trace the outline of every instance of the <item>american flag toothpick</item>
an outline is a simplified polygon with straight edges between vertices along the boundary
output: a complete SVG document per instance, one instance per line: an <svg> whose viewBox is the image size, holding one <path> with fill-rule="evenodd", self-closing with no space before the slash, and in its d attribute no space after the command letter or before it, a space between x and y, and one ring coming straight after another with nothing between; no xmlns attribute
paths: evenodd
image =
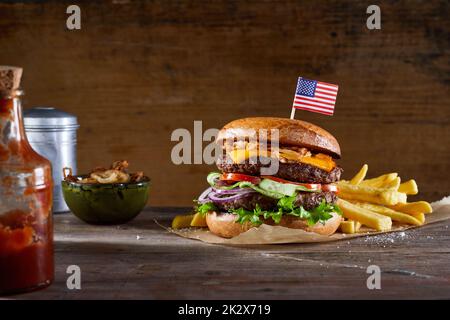
<svg viewBox="0 0 450 320"><path fill-rule="evenodd" d="M311 111L327 115L333 115L338 89L338 85L331 84L299 77L298 80L293 105L291 115L291 119L294 119L296 109Z"/></svg>

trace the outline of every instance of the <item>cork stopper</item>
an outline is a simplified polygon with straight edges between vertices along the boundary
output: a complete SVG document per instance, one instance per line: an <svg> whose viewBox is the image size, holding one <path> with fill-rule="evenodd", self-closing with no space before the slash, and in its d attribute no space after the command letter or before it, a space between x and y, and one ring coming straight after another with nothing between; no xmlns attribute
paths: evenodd
<svg viewBox="0 0 450 320"><path fill-rule="evenodd" d="M23 69L19 67L9 66L0 66L0 95L12 95L14 91L20 87L20 83L22 75Z"/></svg>

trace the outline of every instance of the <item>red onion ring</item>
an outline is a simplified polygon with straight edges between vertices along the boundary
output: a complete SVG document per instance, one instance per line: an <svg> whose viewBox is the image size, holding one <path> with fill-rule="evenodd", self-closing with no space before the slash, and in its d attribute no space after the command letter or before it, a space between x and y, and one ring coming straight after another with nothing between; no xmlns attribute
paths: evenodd
<svg viewBox="0 0 450 320"><path fill-rule="evenodd" d="M238 187L233 189L227 190L226 189L214 188L213 186L212 190L216 193L220 195L227 195L242 194L254 192L255 191L250 188L240 188Z"/></svg>
<svg viewBox="0 0 450 320"><path fill-rule="evenodd" d="M199 197L197 201L200 204L202 204L213 201L214 202L221 203L229 201L233 201L241 198L246 197L251 194L258 193L250 188L237 188L229 190L224 190L217 188L210 187L203 191Z"/></svg>
<svg viewBox="0 0 450 320"><path fill-rule="evenodd" d="M209 199L213 201L213 202L220 203L226 202L233 201L249 196L251 194L256 193L255 191L251 190L249 191L251 192L241 193L240 193L225 197L218 197L218 194L214 192L210 193L209 195Z"/></svg>
<svg viewBox="0 0 450 320"><path fill-rule="evenodd" d="M213 190L211 186L204 191L202 193L199 197L197 201L201 204L208 202L209 202L209 197L208 197L211 192L213 192Z"/></svg>

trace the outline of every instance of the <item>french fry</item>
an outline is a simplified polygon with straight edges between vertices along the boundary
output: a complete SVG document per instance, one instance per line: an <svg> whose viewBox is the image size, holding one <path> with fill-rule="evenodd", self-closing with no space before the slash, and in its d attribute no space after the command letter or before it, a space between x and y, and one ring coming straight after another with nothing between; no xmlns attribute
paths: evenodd
<svg viewBox="0 0 450 320"><path fill-rule="evenodd" d="M414 178L403 183L401 183L398 189L399 192L402 192L408 195L414 195L418 194L418 187L416 181L415 182Z"/></svg>
<svg viewBox="0 0 450 320"><path fill-rule="evenodd" d="M398 191L399 188L401 184L401 181L400 177L398 177L393 180L383 185L384 188L390 189Z"/></svg>
<svg viewBox="0 0 450 320"><path fill-rule="evenodd" d="M353 202L356 206L387 216L391 218L392 220L400 222L419 226L423 224L416 218L411 215L396 211L386 207L378 205L367 203L357 202Z"/></svg>
<svg viewBox="0 0 450 320"><path fill-rule="evenodd" d="M357 221L378 231L383 231L390 230L392 225L392 221L390 217L385 216L364 208L359 207L343 199L339 199L337 203L343 212L345 218Z"/></svg>
<svg viewBox="0 0 450 320"><path fill-rule="evenodd" d="M341 181L338 183L339 189L339 197L343 199L350 200L355 200L385 205L394 205L398 203L405 203L407 199L406 194L395 191L396 190L381 188L375 188L370 186L362 185L365 181L364 181L358 185L353 185L347 182Z"/></svg>
<svg viewBox="0 0 450 320"><path fill-rule="evenodd" d="M359 231L361 223L377 230L389 230L392 224L392 220L418 226L425 224L425 215L432 212L432 207L427 201L420 201L407 203L407 195L418 195L418 187L416 181L412 179L402 183L398 173L390 173L381 175L375 178L364 180L367 174L368 166L365 164L355 176L349 181L342 180L337 183L339 190L339 197L338 204L341 208L346 219L340 226L341 231L345 233L354 233ZM388 220L380 220L380 216L390 219Z"/></svg>
<svg viewBox="0 0 450 320"><path fill-rule="evenodd" d="M206 218L205 216L199 213L196 213L193 217L192 222L191 220L190 226L195 227L207 227Z"/></svg>
<svg viewBox="0 0 450 320"><path fill-rule="evenodd" d="M355 185L357 185L363 181L367 173L368 169L368 165L366 164L363 165L363 166L357 174L350 180L350 184Z"/></svg>
<svg viewBox="0 0 450 320"><path fill-rule="evenodd" d="M425 214L423 213L419 213L417 214L411 214L411 216L412 216L422 223L423 225L425 222Z"/></svg>
<svg viewBox="0 0 450 320"><path fill-rule="evenodd" d="M395 205L393 205L387 206L390 208L394 210L409 214L417 214L422 213L427 214L432 213L432 208L430 204L428 202L424 201L419 201L417 202L403 203L399 203Z"/></svg>
<svg viewBox="0 0 450 320"><path fill-rule="evenodd" d="M180 229L190 227L192 219L194 218L194 215L192 214L190 215L178 215L173 219L172 224L172 228L175 229Z"/></svg>
<svg viewBox="0 0 450 320"><path fill-rule="evenodd" d="M367 186L371 187L378 188L382 187L392 181L398 177L398 173L388 173L390 174L385 174L375 178L365 180L360 183L361 186Z"/></svg>
<svg viewBox="0 0 450 320"><path fill-rule="evenodd" d="M341 221L340 226L340 231L343 233L349 234L353 234L356 232L355 229L355 222L351 220L346 220L348 221Z"/></svg>
<svg viewBox="0 0 450 320"><path fill-rule="evenodd" d="M359 230L361 226L361 223L357 221L349 220L345 220L347 221L342 221L340 224L340 228L341 232L348 234L350 234L357 233Z"/></svg>

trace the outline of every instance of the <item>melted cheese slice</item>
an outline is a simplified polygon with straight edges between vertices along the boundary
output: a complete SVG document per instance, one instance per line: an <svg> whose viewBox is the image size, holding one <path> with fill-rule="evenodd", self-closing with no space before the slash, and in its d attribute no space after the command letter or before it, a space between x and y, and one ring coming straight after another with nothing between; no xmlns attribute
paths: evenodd
<svg viewBox="0 0 450 320"><path fill-rule="evenodd" d="M334 169L336 165L332 158L326 155L322 154L317 154L317 155L310 157L302 157L300 160L301 163L309 164L329 172Z"/></svg>
<svg viewBox="0 0 450 320"><path fill-rule="evenodd" d="M317 154L313 156L304 156L292 150L279 148L279 157L289 160L307 164L317 167L328 172L334 169L336 165L332 158L330 156L323 154ZM252 150L244 149L235 149L230 152L228 152L228 156L232 159L233 162L237 164L245 162L249 158L262 156L263 157L270 157L271 155L270 151L253 149Z"/></svg>
<svg viewBox="0 0 450 320"><path fill-rule="evenodd" d="M290 160L300 162L302 155L295 151L288 149L279 148L279 153L280 157Z"/></svg>
<svg viewBox="0 0 450 320"><path fill-rule="evenodd" d="M270 153L266 150L261 150L253 149L255 150L241 149L235 149L228 153L229 157L233 160L233 162L238 164L243 162L250 158L255 157L261 156L264 157L270 157Z"/></svg>

